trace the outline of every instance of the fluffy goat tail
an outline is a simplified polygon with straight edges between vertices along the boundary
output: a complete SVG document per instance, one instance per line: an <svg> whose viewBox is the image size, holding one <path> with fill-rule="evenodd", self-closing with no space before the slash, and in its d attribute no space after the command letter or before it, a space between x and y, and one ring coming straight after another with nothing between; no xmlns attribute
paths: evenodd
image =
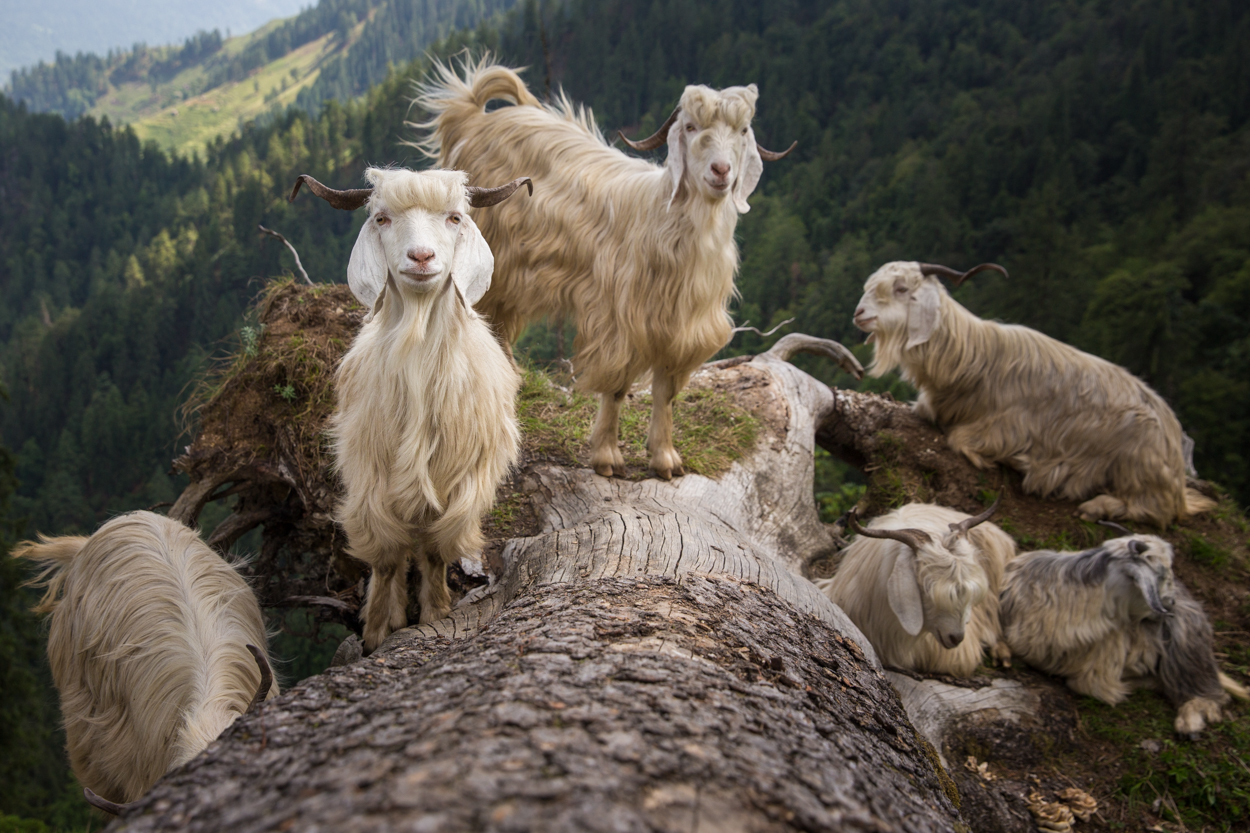
<svg viewBox="0 0 1250 833"><path fill-rule="evenodd" d="M1188 516L1212 510L1217 506L1217 502L1191 487L1185 488L1185 514Z"/></svg>
<svg viewBox="0 0 1250 833"><path fill-rule="evenodd" d="M413 103L432 115L428 121L406 124L426 133L425 138L408 144L419 149L432 159L439 159L440 148L453 148L468 119L482 114L490 101L498 99L525 106L541 106L537 98L531 93L515 70L492 62L488 51L475 61L465 53L458 69L449 63L435 62L427 79L419 85Z"/></svg>
<svg viewBox="0 0 1250 833"><path fill-rule="evenodd" d="M13 551L13 557L27 559L42 567L42 571L26 583L27 586L41 586L47 588L39 604L32 609L39 613L50 613L55 609L64 579L64 570L80 552L87 542L89 538L78 536L49 537L40 534L38 542L25 541L18 544Z"/></svg>
<svg viewBox="0 0 1250 833"><path fill-rule="evenodd" d="M1222 672L1219 672L1218 676L1220 684L1223 690L1234 697L1243 701L1250 700L1250 693L1244 687Z"/></svg>

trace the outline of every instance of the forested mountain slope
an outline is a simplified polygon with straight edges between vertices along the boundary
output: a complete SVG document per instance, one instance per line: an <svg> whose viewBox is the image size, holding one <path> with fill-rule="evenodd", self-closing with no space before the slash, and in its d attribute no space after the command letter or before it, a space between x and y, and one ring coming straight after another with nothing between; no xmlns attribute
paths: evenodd
<svg viewBox="0 0 1250 833"><path fill-rule="evenodd" d="M521 66L539 95L557 84L594 107L602 128L645 134L666 117L685 83L760 85L756 134L770 148L800 142L790 160L770 164L740 228L743 263L736 317L763 326L795 315L797 330L851 342L863 340L849 322L865 276L887 259L916 259L962 266L995 259L1011 271L1010 280L980 275L956 296L977 314L1027 324L1128 366L1167 396L1196 442L1198 471L1250 503L1250 181L1250 8L1231 0L1110 2L788 0L784 2L575 0L561 7L526 2L493 25L453 34L433 51L448 56L465 44ZM363 99L299 111L212 143L198 159L176 158L90 116L70 123L0 99L0 377L12 395L0 408L0 442L17 452L16 514L27 518L25 533L87 531L110 513L169 500L179 486L165 471L183 440L176 410L211 355L239 343L244 311L265 278L293 267L287 252L256 234L258 222L290 236L314 280L341 281L360 217L330 210L316 200L284 201L295 175L307 172L338 188L358 185L365 163L424 164L404 145L411 78L424 71L420 61L398 68ZM732 349L755 350L760 342L741 336Z"/></svg>

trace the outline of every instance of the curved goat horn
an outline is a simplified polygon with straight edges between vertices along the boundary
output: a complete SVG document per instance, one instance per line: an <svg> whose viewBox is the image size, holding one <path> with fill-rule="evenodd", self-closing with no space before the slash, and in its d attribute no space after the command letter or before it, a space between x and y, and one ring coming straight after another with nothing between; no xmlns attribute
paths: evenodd
<svg viewBox="0 0 1250 833"><path fill-rule="evenodd" d="M916 529L869 529L861 527L858 522L856 510L852 509L848 514L848 524L854 532L865 537L896 540L903 543L917 553L922 544L931 540L930 536L924 530Z"/></svg>
<svg viewBox="0 0 1250 833"><path fill-rule="evenodd" d="M990 263L980 264L962 273L945 266L935 264L919 263L922 275L927 276L933 275L946 278L952 281L952 288L957 288L968 278L982 271L989 270L997 271L1005 277L1009 277L1007 270L998 264Z"/></svg>
<svg viewBox="0 0 1250 833"><path fill-rule="evenodd" d="M247 710L248 714L259 708L266 698L271 688L273 680L271 668L262 651L254 645L247 644L246 648L253 656L260 671L261 681Z"/></svg>
<svg viewBox="0 0 1250 833"><path fill-rule="evenodd" d="M299 175L289 197L289 202L293 202L302 185L307 184L308 188L317 196L328 202L332 207L342 210L355 210L363 206L372 192L372 188L341 190L330 189L309 175Z"/></svg>
<svg viewBox="0 0 1250 833"><path fill-rule="evenodd" d="M103 798L87 787L83 787L83 791L84 799L92 806L106 813L116 816L129 809L131 804L119 804Z"/></svg>
<svg viewBox="0 0 1250 833"><path fill-rule="evenodd" d="M1103 519L1099 519L1097 522L1098 524L1120 532L1126 535L1130 535L1134 534L1131 530L1120 524L1115 522Z"/></svg>
<svg viewBox="0 0 1250 833"><path fill-rule="evenodd" d="M958 535L964 534L974 527L989 520L995 513L998 509L1001 503L1001 491L991 506L983 512L975 516L970 517L960 522L950 524L949 526L951 533Z"/></svg>
<svg viewBox="0 0 1250 833"><path fill-rule="evenodd" d="M468 186L467 190L471 207L490 207L507 199L522 185L526 185L531 197L533 193L533 184L531 179L527 177L521 177L501 186L491 188Z"/></svg>
<svg viewBox="0 0 1250 833"><path fill-rule="evenodd" d="M679 105L656 132L649 137L636 142L632 141L624 135L623 131L618 131L619 137L631 148L638 151L649 151L657 148L666 142L668 132L681 110Z"/></svg>
<svg viewBox="0 0 1250 833"><path fill-rule="evenodd" d="M761 158L766 161L777 161L784 158L792 152L797 146L797 139L785 150L781 152L770 151L756 143L757 150Z"/></svg>

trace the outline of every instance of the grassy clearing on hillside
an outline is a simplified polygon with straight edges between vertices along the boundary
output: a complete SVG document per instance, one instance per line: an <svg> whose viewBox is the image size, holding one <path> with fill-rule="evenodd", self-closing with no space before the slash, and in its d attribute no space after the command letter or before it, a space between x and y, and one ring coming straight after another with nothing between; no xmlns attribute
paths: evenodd
<svg viewBox="0 0 1250 833"><path fill-rule="evenodd" d="M207 71L203 64L188 68L167 81L154 86L146 82L131 82L113 88L96 102L88 114L98 117L108 116L113 123L129 123L141 140L153 140L165 150L186 155L203 151L206 145L219 135L229 135L244 121L258 117L275 108L282 109L293 103L300 91L314 83L326 61L345 52L359 37L368 19L356 24L346 41L331 32L255 70L246 78L194 94L189 91L203 90ZM285 21L277 20L250 34L225 40L219 55L235 55Z"/></svg>

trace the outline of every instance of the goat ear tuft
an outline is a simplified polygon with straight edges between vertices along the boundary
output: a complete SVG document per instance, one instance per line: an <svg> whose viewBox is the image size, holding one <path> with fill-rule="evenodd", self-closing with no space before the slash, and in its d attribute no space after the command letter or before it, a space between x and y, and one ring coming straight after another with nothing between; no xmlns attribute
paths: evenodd
<svg viewBox="0 0 1250 833"><path fill-rule="evenodd" d="M748 127L742 152L738 167L738 174L733 184L732 195L735 206L740 214L749 213L750 208L747 199L755 189L761 177L763 170L763 162L758 149L752 128Z"/></svg>
<svg viewBox="0 0 1250 833"><path fill-rule="evenodd" d="M451 277L459 294L470 309L480 300L490 288L493 271L494 260L492 251L478 228L466 213L462 218L456 241L451 268Z"/></svg>
<svg viewBox="0 0 1250 833"><path fill-rule="evenodd" d="M935 279L925 278L912 295L908 305L908 340L904 349L909 349L926 343L936 328L938 321L941 297L941 290Z"/></svg>
<svg viewBox="0 0 1250 833"><path fill-rule="evenodd" d="M887 594L890 607L907 633L913 637L919 635L923 628L924 620L923 606L915 564L915 556L909 551L899 553L887 582Z"/></svg>
<svg viewBox="0 0 1250 833"><path fill-rule="evenodd" d="M368 309L372 310L386 283L389 272L380 235L375 225L367 218L359 233L350 257L347 272L349 286L357 299Z"/></svg>

